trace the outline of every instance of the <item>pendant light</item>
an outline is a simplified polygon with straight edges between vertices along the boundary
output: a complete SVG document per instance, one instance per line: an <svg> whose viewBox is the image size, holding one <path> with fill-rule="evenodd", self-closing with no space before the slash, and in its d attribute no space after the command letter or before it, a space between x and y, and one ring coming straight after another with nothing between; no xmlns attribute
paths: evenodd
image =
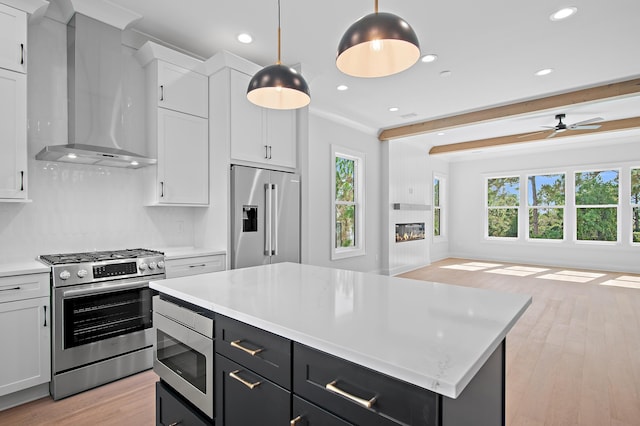
<svg viewBox="0 0 640 426"><path fill-rule="evenodd" d="M310 103L310 94L308 85L302 75L292 68L281 64L281 39L280 16L280 0L278 0L278 55L276 64L268 66L262 69L255 74L250 81L247 91L247 97L249 101L259 106L272 109L294 109L304 107Z"/></svg>
<svg viewBox="0 0 640 426"><path fill-rule="evenodd" d="M337 67L344 73L352 76L369 78L386 76L401 72L415 64L420 56L419 40L411 27L404 19L390 13L378 13L378 0L375 0L375 12L361 18L349 27L343 36L339 44L336 62Z"/></svg>

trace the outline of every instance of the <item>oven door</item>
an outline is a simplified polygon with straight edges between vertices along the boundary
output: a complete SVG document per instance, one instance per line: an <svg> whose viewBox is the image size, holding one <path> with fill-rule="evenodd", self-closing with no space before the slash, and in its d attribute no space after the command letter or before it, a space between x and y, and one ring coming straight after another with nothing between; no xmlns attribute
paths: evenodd
<svg viewBox="0 0 640 426"><path fill-rule="evenodd" d="M148 282L137 279L111 281L94 284L55 288L54 301L53 370L58 373L74 368L145 348L153 346L152 313L152 291L148 286Z"/></svg>
<svg viewBox="0 0 640 426"><path fill-rule="evenodd" d="M213 340L179 323L160 314L155 310L154 315L154 327L156 331L156 339L153 369L159 377L211 418L213 418L214 385L213 374Z"/></svg>

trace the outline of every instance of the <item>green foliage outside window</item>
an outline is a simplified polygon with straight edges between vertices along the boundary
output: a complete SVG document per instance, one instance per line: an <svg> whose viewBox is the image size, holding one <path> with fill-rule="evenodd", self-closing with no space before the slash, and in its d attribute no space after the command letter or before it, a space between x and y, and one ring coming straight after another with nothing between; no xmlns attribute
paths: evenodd
<svg viewBox="0 0 640 426"><path fill-rule="evenodd" d="M630 201L633 206L632 213L632 221L633 243L640 243L640 169L631 169L631 197Z"/></svg>
<svg viewBox="0 0 640 426"><path fill-rule="evenodd" d="M434 223L433 236L441 236L440 218L441 220L440 191L440 181L438 178L434 178L434 186L433 191L434 203L433 201L434 207Z"/></svg>
<svg viewBox="0 0 640 426"><path fill-rule="evenodd" d="M336 156L335 169L335 191L336 209L335 213L336 229L336 248L343 247L354 247L356 239L355 231L356 227L355 218L356 218L355 191L357 182L355 176L355 160L345 158Z"/></svg>
<svg viewBox="0 0 640 426"><path fill-rule="evenodd" d="M502 178L493 178L487 179L488 230L488 237L503 237L514 238L518 236L518 218L519 192L519 177L506 177Z"/></svg>
<svg viewBox="0 0 640 426"><path fill-rule="evenodd" d="M555 174L553 175L534 175L528 177L529 229L529 238L536 239L563 239L564 235L564 225L563 221L565 198L565 174Z"/></svg>
<svg viewBox="0 0 640 426"><path fill-rule="evenodd" d="M580 172L575 174L575 200L576 206L586 206L577 208L576 221L576 231L577 239L583 241L617 241L617 207L619 196L618 171L612 170L604 171Z"/></svg>

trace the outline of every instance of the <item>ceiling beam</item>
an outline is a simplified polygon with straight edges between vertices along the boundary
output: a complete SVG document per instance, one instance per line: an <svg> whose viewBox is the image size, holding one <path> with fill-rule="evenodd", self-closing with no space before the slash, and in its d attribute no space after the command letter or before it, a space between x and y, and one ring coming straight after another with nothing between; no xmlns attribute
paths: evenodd
<svg viewBox="0 0 640 426"><path fill-rule="evenodd" d="M640 78L629 80L565 93L491 108L412 124L383 130L378 137L379 141L384 141L446 129L508 117L561 107L628 95L640 94Z"/></svg>
<svg viewBox="0 0 640 426"><path fill-rule="evenodd" d="M491 147L529 142L540 140L553 132L553 128L548 131L538 132L534 134L529 133L510 135L486 139L458 143L436 146L432 147L429 152L430 155L448 153L466 150L474 150ZM564 132L557 133L554 139L558 138L621 130L636 128L640 128L640 117L633 117L631 118L622 119L598 123L602 126L598 129L584 130L568 130Z"/></svg>

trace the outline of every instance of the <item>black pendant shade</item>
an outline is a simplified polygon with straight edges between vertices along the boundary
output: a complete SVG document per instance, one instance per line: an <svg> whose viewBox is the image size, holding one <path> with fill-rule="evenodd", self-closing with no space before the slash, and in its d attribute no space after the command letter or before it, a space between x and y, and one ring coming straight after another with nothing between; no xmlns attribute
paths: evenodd
<svg viewBox="0 0 640 426"><path fill-rule="evenodd" d="M403 19L391 13L380 13L376 12L361 18L349 27L339 43L336 62L337 67L346 74L354 76L367 78L388 76L402 71L409 68L417 62L420 56L420 50L418 38L409 24Z"/></svg>
<svg viewBox="0 0 640 426"><path fill-rule="evenodd" d="M292 68L281 64L275 64L266 67L257 72L250 81L247 91L247 98L254 104L268 108L275 109L294 109L304 107L310 103L310 92L307 83L301 74Z"/></svg>
<svg viewBox="0 0 640 426"><path fill-rule="evenodd" d="M310 103L310 92L306 80L294 69L281 64L281 39L280 16L280 0L278 0L278 32L277 43L278 51L276 64L265 67L256 73L252 78L247 89L247 99L251 102L259 106L267 108L284 110L302 108Z"/></svg>

